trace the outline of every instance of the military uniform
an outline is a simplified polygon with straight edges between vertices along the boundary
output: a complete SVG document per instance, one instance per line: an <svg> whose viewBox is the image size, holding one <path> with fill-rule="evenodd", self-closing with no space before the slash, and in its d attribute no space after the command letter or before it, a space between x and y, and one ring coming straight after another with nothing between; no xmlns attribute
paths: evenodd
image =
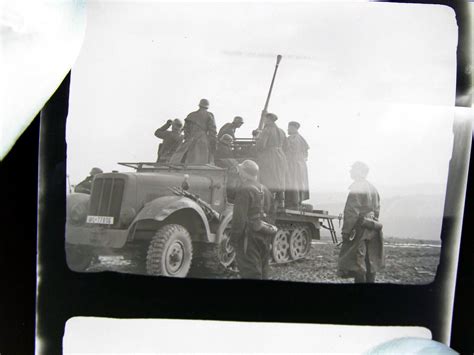
<svg viewBox="0 0 474 355"><path fill-rule="evenodd" d="M224 134L228 134L229 135L234 139L235 139L235 134L236 128L232 122L231 123L227 123L223 125L219 131L218 135L217 136L219 140Z"/></svg>
<svg viewBox="0 0 474 355"><path fill-rule="evenodd" d="M264 279L268 277L269 251L269 237L253 230L252 225L256 220L261 219L272 223L272 198L271 194L266 187L255 181L246 181L241 186L236 196L234 204L232 223L231 241L236 251L236 260L239 270L241 278L256 279Z"/></svg>
<svg viewBox="0 0 474 355"><path fill-rule="evenodd" d="M287 161L283 150L286 149L286 137L285 132L281 129L273 122L267 122L259 135L256 141L257 160L260 170L260 182L266 186L271 192L279 194L278 199L281 200L283 199L282 195L285 189L285 178L287 170Z"/></svg>
<svg viewBox="0 0 474 355"><path fill-rule="evenodd" d="M384 261L383 238L382 231L370 230L361 226L360 223L362 217L373 217L378 220L380 208L380 198L376 188L365 179L361 179L356 181L351 185L344 210L344 215L342 232L343 236L343 243L340 252L338 263L339 274L341 277L361 279L361 282L374 282L375 278L375 273L384 267Z"/></svg>
<svg viewBox="0 0 474 355"><path fill-rule="evenodd" d="M191 164L200 165L212 163L213 157L216 147L216 126L213 114L202 108L191 113L186 117L183 129L184 133L184 140L179 146L173 155L171 156L170 163L175 164Z"/></svg>
<svg viewBox="0 0 474 355"><path fill-rule="evenodd" d="M168 131L168 128L172 125L168 121L166 124L159 128L155 132L155 136L163 140L158 150L157 158L157 162L168 162L173 154L176 150L183 140L183 136L180 132L174 131Z"/></svg>
<svg viewBox="0 0 474 355"><path fill-rule="evenodd" d="M225 168L229 168L234 166L238 164L237 160L234 157L234 153L230 145L220 142L217 143L217 148L215 154L215 164L220 167Z"/></svg>
<svg viewBox="0 0 474 355"><path fill-rule="evenodd" d="M74 192L79 193L91 194L91 190L92 186L93 176L88 176L81 182L75 186Z"/></svg>
<svg viewBox="0 0 474 355"><path fill-rule="evenodd" d="M296 206L300 205L302 201L309 199L309 188L307 164L306 163L308 156L308 152L309 146L304 138L298 133L294 134L290 134L287 139L287 143L285 151L288 166L286 183L285 202L287 206Z"/></svg>

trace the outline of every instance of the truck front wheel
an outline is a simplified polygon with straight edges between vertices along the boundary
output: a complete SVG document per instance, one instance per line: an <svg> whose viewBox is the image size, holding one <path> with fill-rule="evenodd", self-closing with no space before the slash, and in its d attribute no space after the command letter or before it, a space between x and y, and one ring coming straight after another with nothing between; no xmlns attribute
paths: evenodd
<svg viewBox="0 0 474 355"><path fill-rule="evenodd" d="M150 243L147 254L146 266L147 274L154 275L160 275L178 277L186 277L190 268L192 259L192 242L189 232L183 226L176 224L168 224L158 230Z"/></svg>

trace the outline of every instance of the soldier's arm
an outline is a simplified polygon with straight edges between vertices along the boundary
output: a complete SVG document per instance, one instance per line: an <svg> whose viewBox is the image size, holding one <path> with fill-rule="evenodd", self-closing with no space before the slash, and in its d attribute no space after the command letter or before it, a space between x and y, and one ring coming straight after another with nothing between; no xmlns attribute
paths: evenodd
<svg viewBox="0 0 474 355"><path fill-rule="evenodd" d="M257 152L262 151L264 150L267 144L267 142L269 138L269 131L264 129L263 129L261 133L259 135L256 141L256 146Z"/></svg>
<svg viewBox="0 0 474 355"><path fill-rule="evenodd" d="M217 139L219 139L225 134L227 127L228 124L226 123L227 124L223 124L225 125L221 127L217 135Z"/></svg>
<svg viewBox="0 0 474 355"><path fill-rule="evenodd" d="M233 242L237 242L242 236L245 231L245 228L248 217L249 195L246 190L241 190L237 192L234 204L232 221L232 225L231 238Z"/></svg>
<svg viewBox="0 0 474 355"><path fill-rule="evenodd" d="M186 140L190 137L191 127L193 123L185 119L185 121L182 132L183 132L183 139Z"/></svg>
<svg viewBox="0 0 474 355"><path fill-rule="evenodd" d="M158 138L164 139L167 135L167 129L171 126L172 122L171 120L168 120L162 127L158 128L155 132L155 136Z"/></svg>
<svg viewBox="0 0 474 355"><path fill-rule="evenodd" d="M379 217L380 209L380 197L378 192L376 190L375 196L376 194L376 200L374 214L376 219L380 218Z"/></svg>
<svg viewBox="0 0 474 355"><path fill-rule="evenodd" d="M344 210L344 217L343 221L342 234L349 234L357 222L361 208L361 198L360 194L355 192L351 191L348 196Z"/></svg>
<svg viewBox="0 0 474 355"><path fill-rule="evenodd" d="M90 194L91 186L91 182L87 179L84 180L75 186L74 192L79 193L86 193Z"/></svg>
<svg viewBox="0 0 474 355"><path fill-rule="evenodd" d="M280 129L280 133L282 138L282 149L285 151L287 151L289 147L288 139L285 133L282 129Z"/></svg>
<svg viewBox="0 0 474 355"><path fill-rule="evenodd" d="M274 202L273 197L270 191L266 187L262 185L264 193L264 211L267 216L267 222L274 223L276 218L276 205Z"/></svg>
<svg viewBox="0 0 474 355"><path fill-rule="evenodd" d="M212 113L209 113L208 126L208 136L210 147L210 149L213 153L216 150L217 138L216 126L214 117Z"/></svg>

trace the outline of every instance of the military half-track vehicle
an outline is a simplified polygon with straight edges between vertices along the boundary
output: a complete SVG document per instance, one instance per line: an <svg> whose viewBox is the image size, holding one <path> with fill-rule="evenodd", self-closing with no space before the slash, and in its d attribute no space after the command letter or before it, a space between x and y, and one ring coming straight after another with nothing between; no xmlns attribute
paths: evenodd
<svg viewBox="0 0 474 355"><path fill-rule="evenodd" d="M223 266L228 267L233 263L235 253L229 242L229 232L231 227L233 206L227 199L227 171L213 165L189 166L167 166L154 163L119 163L125 166L135 168L136 172L115 172L99 174L93 179L91 195L75 193L69 195L67 201L66 242L66 257L69 267L76 271L85 271L96 256L119 255L131 248L141 248L146 274L184 277L188 274L193 260L193 252L201 250L200 246L212 244L217 247L215 256ZM279 230L272 241L272 253L274 263L283 263L304 257L309 251L312 239L320 239L321 221L328 221L335 239L331 216L322 211L295 211L285 210L278 213L276 222Z"/></svg>
<svg viewBox="0 0 474 355"><path fill-rule="evenodd" d="M66 246L66 256L69 267L76 271L86 270L94 258L99 256L124 254L128 249L138 249L146 262L145 272L149 274L182 277L187 275L193 262L193 257L210 244L216 252L210 254L224 267L231 266L236 255L229 241L233 210L232 197L235 192L236 177L231 168L220 168L214 165L178 166L169 166L157 163L118 163L136 170L135 172L115 172L96 175L92 183L91 195L76 193L69 195L67 201ZM271 241L271 256L274 263L284 263L303 258L309 252L312 239L320 239L320 228L327 228L330 232L333 242L338 242L332 221L339 216L329 216L326 211L314 210L310 205L303 205L296 210L283 209L276 212L276 222L278 231ZM234 161L242 161L246 159L256 159L255 138L234 140ZM277 70L282 57L278 55L274 73L258 129L262 130L264 117L267 110Z"/></svg>

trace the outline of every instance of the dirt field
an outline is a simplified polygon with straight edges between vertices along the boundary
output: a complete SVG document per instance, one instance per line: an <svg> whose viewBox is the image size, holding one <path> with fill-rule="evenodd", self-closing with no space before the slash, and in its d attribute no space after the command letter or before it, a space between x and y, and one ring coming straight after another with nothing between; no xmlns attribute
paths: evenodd
<svg viewBox="0 0 474 355"><path fill-rule="evenodd" d="M377 275L377 282L412 284L425 284L433 281L439 260L440 250L440 242L432 241L406 240L392 238L388 238L385 243L386 265L385 270ZM281 280L307 282L343 283L352 281L339 278L336 273L337 259L340 247L335 245L329 240L313 241L310 253L303 259L286 264L271 265L270 278L274 280ZM127 256L115 256L99 257L98 262L90 267L87 271L97 271L110 270L128 273L144 273L143 264L137 262L138 254L131 254ZM197 258L193 261L194 266L189 277L228 278L238 278L237 273L219 268L215 263L208 263L205 258Z"/></svg>

